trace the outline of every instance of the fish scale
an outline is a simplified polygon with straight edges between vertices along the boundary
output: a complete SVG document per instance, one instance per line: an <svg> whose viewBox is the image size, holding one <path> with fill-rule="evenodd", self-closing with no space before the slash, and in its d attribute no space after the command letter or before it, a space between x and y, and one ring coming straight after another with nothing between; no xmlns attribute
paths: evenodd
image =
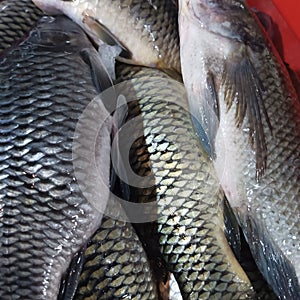
<svg viewBox="0 0 300 300"><path fill-rule="evenodd" d="M42 15L42 11L37 8L31 0L23 0L15 1L5 0L0 2L0 53L7 48L15 44L26 37L31 29L32 29Z"/></svg>
<svg viewBox="0 0 300 300"><path fill-rule="evenodd" d="M149 188L132 188L132 200L138 202L157 202L157 211L158 219L156 223L137 224L135 227L157 272L162 271L163 267L155 266L155 261L162 261L166 268L173 273L178 283L184 299L207 299L223 297L225 299L244 299L253 296L253 290L246 276L236 261L226 241L224 233L224 225L222 204L223 196L209 158L202 148L193 129L183 87L177 82L173 81L165 74L156 70L146 69L120 68L117 72L120 81L130 79L128 86L134 87L125 91L126 98L139 100L129 102L129 120L133 119L140 113L142 117L142 126L145 136L137 139L130 148L130 160L132 168L138 175L146 175L153 174L153 186ZM159 253L152 251L159 247ZM146 164L145 155L149 156Z"/></svg>
<svg viewBox="0 0 300 300"><path fill-rule="evenodd" d="M151 271L147 256L131 224L127 222L113 219L107 217L103 217L103 221L100 227L90 240L84 253L84 262L82 272L79 279L79 284L74 299L123 299L127 297L137 300L157 299L156 286Z"/></svg>
<svg viewBox="0 0 300 300"><path fill-rule="evenodd" d="M1 179L0 192L1 215L0 220L0 299L55 299L58 293L61 277L67 268L72 257L94 232L101 221L101 213L90 204L82 194L74 173L72 155L72 146L76 123L85 106L98 94L92 82L90 67L81 59L80 52L83 48L93 48L83 32L77 25L65 18L60 17L56 19L50 18L43 18L24 43L15 48L10 49L0 60L0 111L1 115L0 126L1 137L0 146L0 175ZM109 164L102 166L108 184L109 172ZM110 143L110 129L102 133L107 137L103 144ZM59 31L63 26L65 31Z"/></svg>
<svg viewBox="0 0 300 300"><path fill-rule="evenodd" d="M34 0L37 6L47 13L52 14L59 12L63 13L83 27L97 44L101 38L103 31L103 26L124 46L130 54L130 62L136 64L154 67L173 69L180 73L179 40L178 33L177 10L173 3L168 0L148 0L144 1L136 0L86 0L76 1L50 0ZM88 15L92 19L84 19L84 15Z"/></svg>
<svg viewBox="0 0 300 300"><path fill-rule="evenodd" d="M183 77L189 96L189 103L193 114L198 115L204 112L207 130L215 152L214 165L227 198L239 221L257 266L276 295L281 299L298 299L300 295L300 226L299 219L300 205L299 199L300 182L300 103L288 72L271 42L265 35L253 14L242 0L205 1L183 1L179 2L179 24Z"/></svg>
<svg viewBox="0 0 300 300"><path fill-rule="evenodd" d="M297 98L292 87L288 89L283 88L287 83L286 79L288 75L279 72L271 77L268 73L262 66L265 56L263 55L261 61L257 61L255 65L265 85L272 94L269 101L265 101L269 116L276 114L276 119L271 119L272 129L272 134L267 136L268 154L268 164L264 177L260 182L261 187L256 197L260 197L260 201L253 201L250 208L258 213L260 221L265 226L272 237L270 238L277 242L283 254L289 260L295 263L295 272L299 278L299 270L298 263L300 259L299 244L299 235L300 231L299 220L299 214L295 213L300 211L300 206L299 201L293 201L295 195L300 195L300 146L300 123L299 119L300 113L300 107L296 102ZM293 282L293 288L289 291L282 292L287 287L275 287L278 294L278 289L282 289L279 293L292 293L299 294L300 290L299 281L298 277L298 284L291 273L291 278L286 280ZM281 67L271 56L269 60L269 67L279 71ZM272 284L275 285L275 280L279 280L277 276L271 279L271 275L265 275ZM249 241L256 238L247 233ZM285 98L285 105L283 106L281 101L276 100ZM250 175L250 171L244 170L245 174ZM260 269L265 268L260 261ZM274 140L280 141L280 143L274 143ZM284 221L280 216L285 215ZM280 206L280 214L277 212Z"/></svg>

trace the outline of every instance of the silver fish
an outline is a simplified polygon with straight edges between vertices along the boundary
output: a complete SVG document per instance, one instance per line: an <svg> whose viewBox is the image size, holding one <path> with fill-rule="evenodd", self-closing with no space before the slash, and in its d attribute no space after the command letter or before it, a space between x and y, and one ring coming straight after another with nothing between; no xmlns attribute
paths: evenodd
<svg viewBox="0 0 300 300"><path fill-rule="evenodd" d="M0 299L56 299L62 275L66 270L72 257L87 241L101 222L102 212L96 209L93 203L84 197L81 191L84 183L79 187L74 171L72 156L72 147L77 121L87 105L95 98L98 92L94 84L96 72L92 72L89 64L93 59L93 70L97 70L97 60L98 54L80 27L65 17L44 17L26 40L20 46L10 49L0 60L0 111L1 115L0 128L1 135L0 154L0 237ZM109 158L111 122L108 117L101 133L103 138L98 146L97 158L104 180L109 185ZM108 191L103 190L101 195L104 205L108 198ZM99 115L99 121L104 116Z"/></svg>
<svg viewBox="0 0 300 300"><path fill-rule="evenodd" d="M228 199L238 218L258 267L279 297L283 299L300 299L300 200L300 103L284 65L275 51L260 29L256 19L241 0L194 0L190 1L182 0L179 3L179 23L183 77L188 94L192 113L203 123L210 140L216 169L222 186Z"/></svg>

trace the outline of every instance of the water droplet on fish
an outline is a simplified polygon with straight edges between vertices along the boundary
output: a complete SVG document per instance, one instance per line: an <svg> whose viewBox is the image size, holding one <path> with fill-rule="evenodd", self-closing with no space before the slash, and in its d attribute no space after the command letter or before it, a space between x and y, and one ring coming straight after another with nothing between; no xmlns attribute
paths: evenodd
<svg viewBox="0 0 300 300"><path fill-rule="evenodd" d="M149 4L156 10L157 10L157 6L152 3L152 0L149 0Z"/></svg>
<svg viewBox="0 0 300 300"><path fill-rule="evenodd" d="M10 5L8 4L4 5L3 6L1 9L2 10L8 9L6 8Z"/></svg>
<svg viewBox="0 0 300 300"><path fill-rule="evenodd" d="M60 245L56 247L55 250L57 250L59 254L62 250L62 245Z"/></svg>

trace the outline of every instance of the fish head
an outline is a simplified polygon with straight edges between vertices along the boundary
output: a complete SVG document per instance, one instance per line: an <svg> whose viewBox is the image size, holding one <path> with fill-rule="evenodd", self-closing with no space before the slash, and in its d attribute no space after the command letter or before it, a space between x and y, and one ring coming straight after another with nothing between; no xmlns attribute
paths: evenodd
<svg viewBox="0 0 300 300"><path fill-rule="evenodd" d="M97 44L101 44L97 35L90 27L86 19L90 18L94 19L96 14L97 8L96 10L97 4L97 0L88 0L90 1L84 0L33 0L34 4L44 12L48 15L65 15L69 18L75 23L76 23L88 33Z"/></svg>
<svg viewBox="0 0 300 300"><path fill-rule="evenodd" d="M185 1L183 0L181 1L183 9L185 7L189 12L190 16L198 20L203 27L206 27L210 24L214 24L215 27L219 23L224 29L228 30L230 23L233 23L238 20L237 18L245 9L244 1L238 0L187 0Z"/></svg>
<svg viewBox="0 0 300 300"><path fill-rule="evenodd" d="M81 48L85 45L89 45L88 37L87 39L82 33L82 30L77 24L62 16L52 17L48 16L44 16L35 28L30 34L30 42L34 45L38 45L42 47L51 48L56 48L59 52L63 48L76 47Z"/></svg>
<svg viewBox="0 0 300 300"><path fill-rule="evenodd" d="M179 4L179 13L189 17L193 22L202 28L202 29L219 36L230 40L234 42L241 42L250 45L254 45L260 49L261 40L258 39L257 32L252 30L255 25L255 21L252 14L246 5L244 0L181 0Z"/></svg>

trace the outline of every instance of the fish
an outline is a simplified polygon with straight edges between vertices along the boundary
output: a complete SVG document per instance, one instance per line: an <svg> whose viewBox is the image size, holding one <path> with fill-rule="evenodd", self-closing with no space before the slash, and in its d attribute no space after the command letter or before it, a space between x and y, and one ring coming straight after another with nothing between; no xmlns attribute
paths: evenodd
<svg viewBox="0 0 300 300"><path fill-rule="evenodd" d="M267 36L271 39L272 43L278 52L281 58L284 58L284 51L282 42L282 38L277 24L273 21L272 17L267 14L263 13L264 12L254 10L255 13L258 18L258 19L266 32ZM300 98L300 84L299 75L296 71L292 69L286 61L284 61L286 67L288 71L294 87L295 87L297 94L299 100Z"/></svg>
<svg viewBox="0 0 300 300"><path fill-rule="evenodd" d="M267 300L278 299L274 293L272 288L268 284L259 270L251 253L249 246L245 240L245 237L241 233L241 229L235 216L233 211L225 196L224 205L224 210L225 232L226 237L229 244L235 256L245 272L249 279L254 289L256 299L263 299Z"/></svg>
<svg viewBox="0 0 300 300"><path fill-rule="evenodd" d="M98 45L103 41L110 45L119 44L124 50L124 54L119 56L119 60L135 64L173 70L180 72L179 42L178 31L178 18L176 6L170 0L153 0L141 1L137 0L131 1L126 0L110 1L112 0L92 1L83 0L77 1L50 0L34 0L33 2L46 13L51 14L63 13L80 25Z"/></svg>
<svg viewBox="0 0 300 300"><path fill-rule="evenodd" d="M92 103L97 103L100 87L104 88L101 75L101 63L97 60L99 55L81 28L66 17L43 17L31 32L26 40L16 47L11 48L0 60L0 130L1 134L0 159L0 295L0 299L56 299L62 276L68 267L72 258L87 241L100 225L106 203L109 197L109 188L101 190L100 198L96 198L92 192L93 186L93 166L89 161L89 141L96 142L93 134L83 130L81 123L97 128L97 123L89 124L85 108ZM101 173L103 185L109 186L110 170L109 160L110 154L110 139L113 123L108 112L103 107L98 112L97 119L102 125L95 147L94 157ZM99 100L97 106L101 107Z"/></svg>
<svg viewBox="0 0 300 300"><path fill-rule="evenodd" d="M4 0L0 2L0 55L6 49L12 46L25 39L43 14L41 10L37 8L31 0L26 0L14 1Z"/></svg>
<svg viewBox="0 0 300 300"><path fill-rule="evenodd" d="M300 189L300 103L284 64L253 13L249 10L244 1L237 0L211 1L198 0L190 1L180 0L179 5L179 27L183 81L187 91L191 112L204 128L210 143L215 168L222 187L243 231L257 265L269 284L280 299L298 299L300 295L300 225L299 221L300 209L299 195Z"/></svg>
<svg viewBox="0 0 300 300"><path fill-rule="evenodd" d="M209 299L213 298L244 299L254 296L254 291L247 277L235 258L227 242L224 231L223 201L224 196L209 156L201 145L193 127L186 96L184 86L160 70L119 65L116 69L118 88L127 100L128 108L127 122L120 128L119 145L123 161L127 158L131 171L140 179L136 181L127 176L128 183L131 187L130 192L130 201L137 203L140 210L136 209L136 215L131 214L132 221L156 274L165 269L174 275L180 289L183 299ZM143 220L139 218L144 207L147 213L149 203L153 204L152 215L156 209L156 219L148 219L146 213ZM131 143L127 141L132 136ZM163 273L161 279L164 280ZM127 147L128 151L123 150Z"/></svg>
<svg viewBox="0 0 300 300"><path fill-rule="evenodd" d="M111 218L108 216L103 216L102 223L95 233L91 238L82 254L82 264L79 275L78 284L74 286L74 278L70 277L69 285L73 290L74 295L70 299L157 299L157 295L156 286L146 254L140 241L131 224L128 222ZM68 273L73 271L75 267L72 266ZM61 300L66 298L57 298Z"/></svg>

